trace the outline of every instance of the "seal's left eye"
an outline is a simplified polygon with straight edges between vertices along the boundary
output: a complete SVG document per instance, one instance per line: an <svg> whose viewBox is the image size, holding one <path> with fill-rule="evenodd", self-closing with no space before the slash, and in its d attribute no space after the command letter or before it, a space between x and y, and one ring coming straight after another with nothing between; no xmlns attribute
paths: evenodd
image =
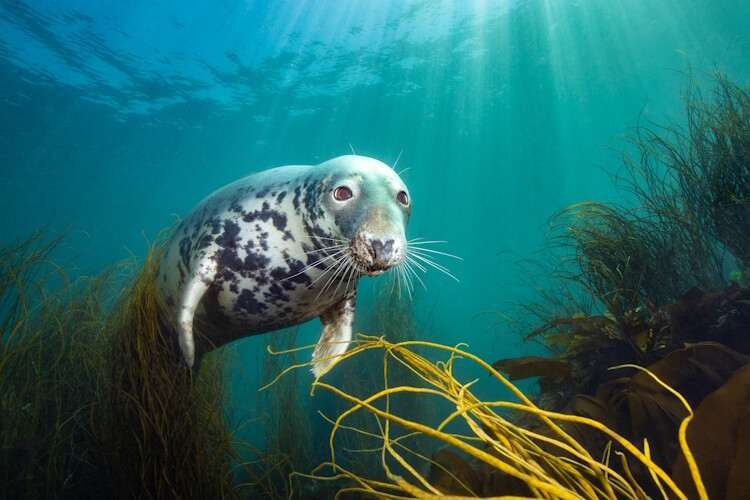
<svg viewBox="0 0 750 500"><path fill-rule="evenodd" d="M345 186L340 186L335 189L333 193L334 198L339 201L344 201L350 199L353 195L352 190Z"/></svg>
<svg viewBox="0 0 750 500"><path fill-rule="evenodd" d="M405 191L399 191L396 197L399 202L404 205L408 205L408 196Z"/></svg>

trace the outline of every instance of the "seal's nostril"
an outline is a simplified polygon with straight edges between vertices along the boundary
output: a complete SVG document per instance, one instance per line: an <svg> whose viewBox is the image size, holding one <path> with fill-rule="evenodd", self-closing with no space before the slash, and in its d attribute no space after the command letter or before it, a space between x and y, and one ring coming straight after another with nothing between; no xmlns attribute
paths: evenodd
<svg viewBox="0 0 750 500"><path fill-rule="evenodd" d="M391 239L384 243L380 240L372 240L371 245L375 255L375 260L383 263L387 263L390 258L393 246L394 241Z"/></svg>
<svg viewBox="0 0 750 500"><path fill-rule="evenodd" d="M372 240L371 243L371 247L374 254L374 258L379 261L381 257L383 252L383 247L384 247L383 243L379 240Z"/></svg>

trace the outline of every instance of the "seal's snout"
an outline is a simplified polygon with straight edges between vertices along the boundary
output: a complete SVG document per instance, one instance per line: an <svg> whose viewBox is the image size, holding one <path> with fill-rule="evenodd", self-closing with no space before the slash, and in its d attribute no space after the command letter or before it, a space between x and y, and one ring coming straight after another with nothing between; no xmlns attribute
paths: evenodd
<svg viewBox="0 0 750 500"><path fill-rule="evenodd" d="M363 233L356 237L351 247L352 255L357 263L359 268L366 274L373 276L381 274L390 268L400 264L403 259L403 244L400 243L398 238Z"/></svg>

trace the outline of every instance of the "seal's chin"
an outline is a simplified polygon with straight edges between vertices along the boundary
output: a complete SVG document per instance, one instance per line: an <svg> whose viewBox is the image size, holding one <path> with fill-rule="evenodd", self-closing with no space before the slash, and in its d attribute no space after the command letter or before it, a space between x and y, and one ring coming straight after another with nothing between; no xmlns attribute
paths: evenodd
<svg viewBox="0 0 750 500"><path fill-rule="evenodd" d="M363 262L355 258L353 259L356 270L363 275L374 277L379 276L383 274L393 266L379 266L374 263Z"/></svg>

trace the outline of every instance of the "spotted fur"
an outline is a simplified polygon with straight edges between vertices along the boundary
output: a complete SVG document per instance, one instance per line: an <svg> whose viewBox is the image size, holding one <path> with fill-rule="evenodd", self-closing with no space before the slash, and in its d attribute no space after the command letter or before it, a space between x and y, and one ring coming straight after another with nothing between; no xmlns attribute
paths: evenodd
<svg viewBox="0 0 750 500"><path fill-rule="evenodd" d="M365 274L376 275L401 262L406 254L405 232L412 205L397 202L396 194L407 189L395 172L379 161L361 156L342 156L316 166L285 166L250 175L218 190L199 203L178 226L168 242L158 269L159 286L172 323L176 328L183 356L190 366L206 352L239 338L289 327L320 317L323 327L323 334L314 355L314 373L319 374L330 362L330 357L344 352L351 337L358 279ZM374 264L372 242L388 241L387 246L377 242L377 249L388 248L390 255L378 265ZM332 193L341 184L352 189L352 200L340 203ZM342 247L352 263L347 273L336 273L331 267L343 257ZM332 241L341 241L340 248L333 248Z"/></svg>

